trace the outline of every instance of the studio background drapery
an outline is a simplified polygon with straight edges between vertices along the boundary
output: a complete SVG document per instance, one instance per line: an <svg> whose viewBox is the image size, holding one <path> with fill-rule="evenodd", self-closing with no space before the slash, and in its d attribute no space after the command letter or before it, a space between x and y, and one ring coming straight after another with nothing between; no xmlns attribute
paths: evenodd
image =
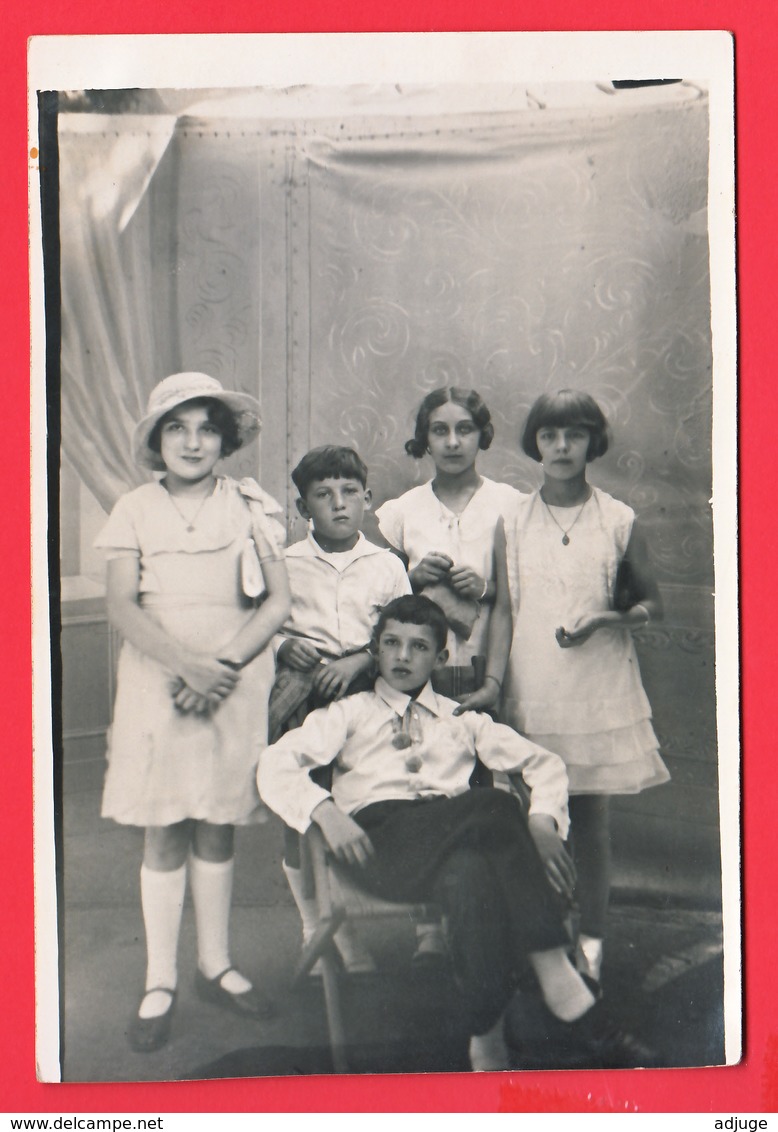
<svg viewBox="0 0 778 1132"><path fill-rule="evenodd" d="M101 116L63 115L59 132L60 186L62 437L68 458L99 502L108 509L122 492L146 480L131 460L127 441L144 408L155 357L152 222L150 208L153 199L146 191L176 126L174 117L127 118L118 131L112 119Z"/></svg>

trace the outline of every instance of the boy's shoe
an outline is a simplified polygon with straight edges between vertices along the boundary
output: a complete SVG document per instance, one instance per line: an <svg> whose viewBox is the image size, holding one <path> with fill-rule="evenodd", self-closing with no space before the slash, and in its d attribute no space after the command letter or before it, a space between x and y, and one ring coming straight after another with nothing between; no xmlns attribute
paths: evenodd
<svg viewBox="0 0 778 1132"><path fill-rule="evenodd" d="M434 923L417 925L416 932L417 946L412 958L412 965L416 970L429 969L439 969L448 963L448 950L445 937L441 925Z"/></svg>
<svg viewBox="0 0 778 1132"><path fill-rule="evenodd" d="M658 1053L616 1023L600 1000L585 1014L574 1022L565 1024L571 1039L570 1044L574 1055L582 1058L593 1068L617 1069L636 1068L661 1068L662 1063Z"/></svg>
<svg viewBox="0 0 778 1132"><path fill-rule="evenodd" d="M514 1067L526 1069L589 1069L660 1068L663 1063L657 1053L615 1022L602 1001L598 1001L580 1018L568 1024L551 1013L539 995L525 993L516 996L510 1006L506 1021L506 1039L513 1056Z"/></svg>
<svg viewBox="0 0 778 1132"><path fill-rule="evenodd" d="M347 921L338 929L333 938L345 970L349 974L353 975L374 974L377 969L374 959L352 926Z"/></svg>

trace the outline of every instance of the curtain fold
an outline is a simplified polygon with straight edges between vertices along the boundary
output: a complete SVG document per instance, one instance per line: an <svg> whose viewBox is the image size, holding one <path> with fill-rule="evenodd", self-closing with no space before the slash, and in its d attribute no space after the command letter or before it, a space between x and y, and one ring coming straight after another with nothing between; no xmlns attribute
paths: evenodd
<svg viewBox="0 0 778 1132"><path fill-rule="evenodd" d="M59 117L61 288L61 420L63 448L83 481L107 511L119 495L146 478L132 463L129 444L132 428L144 410L148 392L155 382L151 274L151 232L149 212L142 207L146 190L175 130L175 118L155 116L122 118L120 130L112 118L88 115Z"/></svg>

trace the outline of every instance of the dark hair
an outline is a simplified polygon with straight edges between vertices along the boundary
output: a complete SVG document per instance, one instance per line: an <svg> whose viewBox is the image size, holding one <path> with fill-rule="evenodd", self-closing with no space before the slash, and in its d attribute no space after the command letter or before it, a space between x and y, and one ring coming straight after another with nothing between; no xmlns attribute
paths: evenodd
<svg viewBox="0 0 778 1132"><path fill-rule="evenodd" d="M161 456L161 436L164 425L182 409L203 408L207 411L209 422L217 429L221 436L221 456L226 457L238 450L242 445L236 416L230 408L218 399L206 397L198 397L183 402L167 412L157 421L149 436L147 446L154 453Z"/></svg>
<svg viewBox="0 0 778 1132"><path fill-rule="evenodd" d="M605 454L609 445L609 429L607 420L596 401L588 394L569 389L563 389L551 394L542 394L531 407L521 437L521 446L525 453L537 462L542 462L536 439L538 430L546 426L559 427L581 426L589 430L590 436L587 454L587 463Z"/></svg>
<svg viewBox="0 0 778 1132"><path fill-rule="evenodd" d="M405 449L407 453L417 459L421 459L427 451L430 417L436 409L447 403L455 403L468 411L480 433L479 446L483 451L490 447L494 435L494 431L489 410L480 395L474 390L467 390L457 387L445 386L432 391L422 401L416 417L414 438L406 442Z"/></svg>
<svg viewBox="0 0 778 1132"><path fill-rule="evenodd" d="M329 478L357 479L365 488L367 483L368 468L354 449L343 446L325 445L310 450L299 462L292 472L291 477L300 495L303 500L312 483Z"/></svg>
<svg viewBox="0 0 778 1132"><path fill-rule="evenodd" d="M410 594L393 599L381 611L373 633L374 643L378 643L388 621L392 620L405 624L420 626L428 626L432 629L438 651L446 647L449 626L445 615L440 607L430 599L422 595Z"/></svg>

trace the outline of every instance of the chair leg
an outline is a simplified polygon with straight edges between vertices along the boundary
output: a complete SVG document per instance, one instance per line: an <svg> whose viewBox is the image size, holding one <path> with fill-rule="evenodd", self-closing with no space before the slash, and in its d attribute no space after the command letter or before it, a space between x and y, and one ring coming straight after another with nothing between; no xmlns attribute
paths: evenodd
<svg viewBox="0 0 778 1132"><path fill-rule="evenodd" d="M334 909L331 917L321 922L314 934L305 946L294 977L293 986L297 986L303 977L310 971L317 960L321 960L322 976L329 1037L334 1071L338 1073L347 1073L346 1042L335 953L334 935L345 920L345 912L341 909Z"/></svg>
<svg viewBox="0 0 778 1132"><path fill-rule="evenodd" d="M319 958L324 958L326 953L334 946L333 940L335 934L345 919L345 912L341 909L336 909L330 918L321 922L304 947L293 978L293 986L297 986L303 977L309 973Z"/></svg>
<svg viewBox="0 0 778 1132"><path fill-rule="evenodd" d="M345 1030L342 1012L338 974L331 950L327 949L322 955L322 974L329 1036L334 1072L339 1073L348 1073L349 1069L346 1054Z"/></svg>

